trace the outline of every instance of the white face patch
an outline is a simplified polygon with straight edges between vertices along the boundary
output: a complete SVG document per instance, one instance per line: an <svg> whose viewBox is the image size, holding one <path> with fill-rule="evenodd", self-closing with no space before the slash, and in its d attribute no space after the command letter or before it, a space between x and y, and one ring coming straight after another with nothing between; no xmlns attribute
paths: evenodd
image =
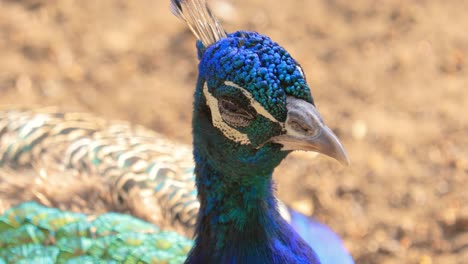
<svg viewBox="0 0 468 264"><path fill-rule="evenodd" d="M248 98L251 105L257 112L259 114L265 117L273 122L277 123L283 126L281 121L280 122L269 113L260 103L255 100L249 91L248 91L244 88L234 83L229 81L225 81L225 85L231 86L238 89Z"/></svg>
<svg viewBox="0 0 468 264"><path fill-rule="evenodd" d="M251 142L246 134L242 133L228 125L223 120L218 107L218 100L208 91L208 87L206 83L205 83L203 88L203 92L207 101L207 103L211 110L212 120L213 125L217 128L228 138L243 145L251 144Z"/></svg>
<svg viewBox="0 0 468 264"><path fill-rule="evenodd" d="M207 101L207 103L211 110L212 116L212 122L214 126L221 130L222 133L228 138L234 141L244 145L251 144L251 142L246 134L240 132L236 129L226 124L222 118L221 114L218 107L218 100L214 96L209 93L207 83L204 84L203 92ZM254 99L251 93L244 88L230 81L225 81L224 84L235 88L240 90L248 99L251 106L255 109L257 113L263 116L273 122L278 124L284 128L285 124L279 121L275 118L258 102Z"/></svg>
<svg viewBox="0 0 468 264"><path fill-rule="evenodd" d="M302 69L298 64L296 67L297 69L300 73L303 78L305 78L304 73Z"/></svg>

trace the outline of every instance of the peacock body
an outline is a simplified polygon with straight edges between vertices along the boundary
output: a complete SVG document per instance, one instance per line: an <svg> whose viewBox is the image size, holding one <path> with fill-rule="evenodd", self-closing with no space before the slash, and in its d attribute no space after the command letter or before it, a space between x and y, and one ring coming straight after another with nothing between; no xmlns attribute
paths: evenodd
<svg viewBox="0 0 468 264"><path fill-rule="evenodd" d="M35 170L57 171L69 174L90 175L97 175L105 180L105 184L109 186L114 205L121 210L128 210L162 227L168 226L185 235L192 235L199 207L195 186L194 165L191 148L182 144L177 144L168 140L163 136L143 127L130 124L126 122L105 120L92 115L81 113L62 113L53 109L40 109L26 110L6 110L0 112L0 163L18 169L34 165Z"/></svg>
<svg viewBox="0 0 468 264"><path fill-rule="evenodd" d="M335 234L326 227L286 209L281 217L278 207L282 207L274 196L271 175L275 167L291 150L310 150L320 152L347 163L347 157L338 140L324 124L314 106L311 94L300 66L282 47L258 33L241 31L227 35L202 1L173 1L174 12L185 20L198 39L197 46L200 59L198 84L196 88L193 121L194 149L172 143L151 131L122 122L111 122L83 114L66 114L49 110L7 110L0 113L0 164L14 167L31 166L100 175L111 188L114 202L135 212L142 207L151 212L149 220L161 226L167 225L180 232L167 231L128 215L110 213L95 217L47 208L31 202L21 204L8 210L0 219L0 263L140 263L221 263L353 263ZM301 231L309 231L302 239L290 225ZM178 234L195 235L194 242ZM315 245L328 244L332 250L325 249Z"/></svg>

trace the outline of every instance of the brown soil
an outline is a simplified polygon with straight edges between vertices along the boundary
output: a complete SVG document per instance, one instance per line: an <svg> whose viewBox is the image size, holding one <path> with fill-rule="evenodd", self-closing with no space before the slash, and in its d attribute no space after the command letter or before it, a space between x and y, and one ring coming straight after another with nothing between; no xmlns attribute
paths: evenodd
<svg viewBox="0 0 468 264"><path fill-rule="evenodd" d="M468 263L468 117L466 107L468 103L468 36L466 32L468 1L413 0L409 1L335 0L295 1L237 0L212 0L213 9L222 19L228 31L240 29L255 30L268 35L288 49L304 68L315 99L324 118L342 140L353 163L347 169L326 158L302 153L293 154L276 172L280 197L300 211L311 214L330 225L342 236L358 263ZM96 113L110 119L124 119L150 127L178 141L190 143L191 100L197 73L194 39L183 24L170 14L168 1L140 0L127 1L121 0L2 0L0 6L0 105L54 105L68 111L78 110ZM0 208L27 198L0 188ZM99 206L86 204L86 191L75 205L88 211ZM15 173L4 173L2 177L9 181L15 181Z"/></svg>

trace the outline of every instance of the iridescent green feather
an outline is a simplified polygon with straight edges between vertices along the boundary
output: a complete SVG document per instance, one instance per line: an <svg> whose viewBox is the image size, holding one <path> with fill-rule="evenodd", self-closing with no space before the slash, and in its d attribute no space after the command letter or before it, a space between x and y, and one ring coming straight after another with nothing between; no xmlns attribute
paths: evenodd
<svg viewBox="0 0 468 264"><path fill-rule="evenodd" d="M32 202L27 202L11 208L0 217L0 263L137 263L183 263L189 250L192 246L192 241L174 232L162 232L156 227L151 224L127 215L112 213L105 214L93 219L82 214L62 211L52 208L47 208Z"/></svg>

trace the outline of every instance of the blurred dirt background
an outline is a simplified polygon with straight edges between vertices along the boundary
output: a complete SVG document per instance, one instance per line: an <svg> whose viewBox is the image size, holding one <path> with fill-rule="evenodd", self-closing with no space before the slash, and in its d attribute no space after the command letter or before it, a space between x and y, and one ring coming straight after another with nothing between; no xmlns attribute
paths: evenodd
<svg viewBox="0 0 468 264"><path fill-rule="evenodd" d="M285 1L247 0L211 0L211 4L229 32L241 29L254 30L268 35L285 47L302 64L320 111L327 122L337 133L347 149L353 163L347 169L324 157L301 153L292 154L276 172L280 197L297 209L327 223L341 235L358 263L468 263L468 34L468 1L391 0L385 1L307 0ZM194 38L182 23L172 16L166 0L0 0L0 105L54 105L68 111L87 111L112 119L122 119L147 126L179 142L190 143L191 100L197 73ZM0 195L0 210L19 202L22 194L3 191ZM96 199L88 199L95 204L80 203L72 208L88 212L95 207ZM17 174L1 172L5 180L16 180ZM93 183L86 182L85 186L93 189Z"/></svg>

